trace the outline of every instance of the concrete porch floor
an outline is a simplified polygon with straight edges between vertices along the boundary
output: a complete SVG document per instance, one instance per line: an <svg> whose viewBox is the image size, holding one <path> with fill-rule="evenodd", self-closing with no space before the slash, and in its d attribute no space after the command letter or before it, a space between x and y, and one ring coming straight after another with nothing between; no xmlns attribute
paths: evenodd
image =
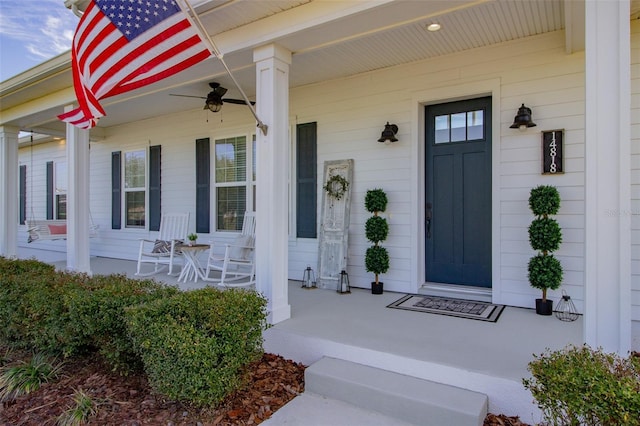
<svg viewBox="0 0 640 426"><path fill-rule="evenodd" d="M372 295L369 290L353 289L351 294L342 295L332 291L318 289L310 290L302 289L299 281L289 281L289 295L292 317L265 331L265 350L310 365L324 356L338 358L424 379L447 384L483 393L489 396L489 412L520 416L523 421L534 424L540 421L539 412L530 395L522 386L521 379L528 376L527 365L533 358L533 354L541 354L547 349L560 349L569 344L582 345L582 316L576 322L561 322L553 316L545 317L536 315L534 310L507 306L497 322L493 323L385 308L404 294L387 292L381 295ZM136 261L91 257L91 267L94 274L122 273L134 278ZM186 290L205 287L205 282L176 283L177 278L160 273L152 278L170 284L179 284L180 288ZM65 257L45 259L22 250L19 257L36 257L65 269Z"/></svg>

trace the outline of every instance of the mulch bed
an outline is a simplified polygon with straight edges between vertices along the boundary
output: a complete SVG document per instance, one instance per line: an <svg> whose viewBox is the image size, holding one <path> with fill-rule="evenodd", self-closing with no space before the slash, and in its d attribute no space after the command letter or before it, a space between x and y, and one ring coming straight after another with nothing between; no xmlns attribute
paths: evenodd
<svg viewBox="0 0 640 426"><path fill-rule="evenodd" d="M304 391L304 372L305 366L272 354L264 354L261 360L251 365L247 387L233 394L217 408L199 408L164 399L152 391L144 375L140 374L123 376L110 372L108 366L94 358L70 360L64 364L60 378L55 382L44 384L39 390L0 405L0 426L27 426L54 425L58 417L73 404L72 397L76 389L81 389L98 404L97 413L89 419L88 425L111 426L131 426L154 425L179 426L232 425L258 425L279 408ZM484 426L528 426L516 417L490 414L485 419Z"/></svg>

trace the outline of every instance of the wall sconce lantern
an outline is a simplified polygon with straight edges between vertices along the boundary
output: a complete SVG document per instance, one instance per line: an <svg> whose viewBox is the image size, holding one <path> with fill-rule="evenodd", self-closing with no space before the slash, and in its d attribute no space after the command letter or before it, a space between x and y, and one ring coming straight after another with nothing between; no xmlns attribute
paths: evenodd
<svg viewBox="0 0 640 426"><path fill-rule="evenodd" d="M345 294L350 293L350 287L348 275L346 271L342 270L340 274L340 279L338 285L337 292L341 294Z"/></svg>
<svg viewBox="0 0 640 426"><path fill-rule="evenodd" d="M383 131L382 130L381 136L378 140L378 142L388 143L389 142L395 142L399 140L394 136L397 134L398 130L398 126L394 124L389 124L389 122L387 122Z"/></svg>
<svg viewBox="0 0 640 426"><path fill-rule="evenodd" d="M535 127L536 125L532 120L531 116L532 114L532 110L523 104L522 104L518 111L518 112L514 119L514 123L509 128L523 130L530 127Z"/></svg>
<svg viewBox="0 0 640 426"><path fill-rule="evenodd" d="M302 281L302 288L307 289L316 289L317 287L314 271L312 270L310 266L306 266L308 267L304 270Z"/></svg>

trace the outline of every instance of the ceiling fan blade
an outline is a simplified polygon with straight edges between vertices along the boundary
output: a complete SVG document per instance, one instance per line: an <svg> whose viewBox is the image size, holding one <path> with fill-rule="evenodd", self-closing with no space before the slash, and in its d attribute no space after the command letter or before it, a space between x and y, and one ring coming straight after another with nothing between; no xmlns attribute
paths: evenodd
<svg viewBox="0 0 640 426"><path fill-rule="evenodd" d="M224 98L222 99L224 103L239 104L243 105L247 104L247 102L243 100L237 99ZM250 101L251 105L255 105L255 103L254 101Z"/></svg>
<svg viewBox="0 0 640 426"><path fill-rule="evenodd" d="M202 99L207 99L206 97L190 95L174 94L168 94L171 96L186 97Z"/></svg>

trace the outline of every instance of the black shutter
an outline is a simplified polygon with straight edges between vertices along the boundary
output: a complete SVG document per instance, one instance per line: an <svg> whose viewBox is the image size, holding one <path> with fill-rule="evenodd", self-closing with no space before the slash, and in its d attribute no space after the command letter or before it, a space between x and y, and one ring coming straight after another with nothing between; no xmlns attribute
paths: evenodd
<svg viewBox="0 0 640 426"><path fill-rule="evenodd" d="M26 220L26 176L27 166L22 164L19 168L19 224L24 224Z"/></svg>
<svg viewBox="0 0 640 426"><path fill-rule="evenodd" d="M51 221L54 217L53 215L54 207L54 188L53 173L54 165L53 161L46 162L46 219Z"/></svg>
<svg viewBox="0 0 640 426"><path fill-rule="evenodd" d="M111 178L112 184L112 229L121 229L121 217L122 219L121 206L122 201L121 192L122 183L121 168L122 167L121 160L121 151L112 152L112 174Z"/></svg>
<svg viewBox="0 0 640 426"><path fill-rule="evenodd" d="M159 145L149 147L149 231L158 231L160 227L161 215L161 146Z"/></svg>
<svg viewBox="0 0 640 426"><path fill-rule="evenodd" d="M296 168L297 172L296 181L297 189L296 222L297 226L296 235L299 238L317 238L317 128L317 122L297 124L297 159Z"/></svg>
<svg viewBox="0 0 640 426"><path fill-rule="evenodd" d="M201 233L210 233L210 138L196 139L196 157L195 161L196 173L196 232Z"/></svg>

